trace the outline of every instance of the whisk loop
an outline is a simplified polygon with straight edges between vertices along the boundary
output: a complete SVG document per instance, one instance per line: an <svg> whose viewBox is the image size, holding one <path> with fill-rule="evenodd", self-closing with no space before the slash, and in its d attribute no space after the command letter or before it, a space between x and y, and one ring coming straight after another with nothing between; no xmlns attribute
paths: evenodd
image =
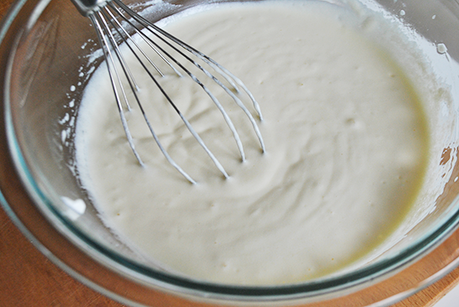
<svg viewBox="0 0 459 307"><path fill-rule="evenodd" d="M113 91L123 127L129 144L140 165L145 165L135 147L134 140L129 128L124 109L131 110L131 105L127 93L128 89L133 93L134 101L138 106L154 140L169 163L176 169L191 183L197 182L177 164L164 147L153 128L141 102L138 93L139 88L132 73L123 58L119 46L122 42L130 50L164 97L181 119L186 127L225 178L229 177L227 172L171 98L157 79L166 76L158 64L139 45L129 32L127 26L138 37L179 77L187 76L203 90L218 109L222 115L233 136L240 154L241 161L245 161L245 153L241 139L231 119L218 99L202 81L181 62L190 63L227 93L231 98L245 114L251 123L259 142L261 150L265 153L265 145L256 120L252 114L234 91L238 93L243 92L249 98L260 121L264 120L258 103L243 82L222 66L209 57L150 22L130 9L120 0L72 0L83 16L89 17L96 30L98 38L103 50ZM128 84L126 89L123 85L123 80ZM211 73L208 68L212 69L216 73ZM171 49L166 50L166 46Z"/></svg>

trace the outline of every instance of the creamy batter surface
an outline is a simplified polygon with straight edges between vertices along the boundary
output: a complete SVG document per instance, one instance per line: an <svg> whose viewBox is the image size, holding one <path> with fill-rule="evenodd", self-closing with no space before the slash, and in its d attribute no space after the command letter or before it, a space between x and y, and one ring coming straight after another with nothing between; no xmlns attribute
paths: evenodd
<svg viewBox="0 0 459 307"><path fill-rule="evenodd" d="M137 252L168 269L196 278L221 283L256 285L294 283L330 274L369 256L397 229L409 211L422 183L426 162L428 135L421 103L402 70L383 49L360 33L358 28L349 23L346 10L330 4L283 1L279 3L237 4L216 6L171 21L166 29L209 55L242 79L260 103L265 120L259 124L268 150L263 154L249 122L240 109L218 89L213 89L228 111L241 135L248 159L242 163L230 132L218 111L206 95L187 77L179 78L171 72L160 81L231 176L225 180L185 128L181 121L134 60L125 53L139 85L139 92L155 129L170 154L198 183L191 184L169 165L154 142L138 110L134 108L127 116L139 152L146 166L141 167L129 148L117 111L104 65L96 72L87 88L78 121L77 156L81 178L106 224Z"/></svg>

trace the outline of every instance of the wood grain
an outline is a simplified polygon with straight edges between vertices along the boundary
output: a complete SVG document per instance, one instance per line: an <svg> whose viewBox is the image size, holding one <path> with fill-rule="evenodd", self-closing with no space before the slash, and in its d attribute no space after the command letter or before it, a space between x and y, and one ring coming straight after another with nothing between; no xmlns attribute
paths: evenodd
<svg viewBox="0 0 459 307"><path fill-rule="evenodd" d="M53 264L28 241L7 216L4 211L0 209L0 306L104 306L113 307L122 305L96 292L77 281ZM427 307L432 306L440 299L453 287L459 283L459 267L439 281L409 298L397 303L395 307L413 307L420 306ZM9 0L0 0L0 18L4 16L13 1ZM172 301L175 306L189 306L184 300L164 300L161 306L169 306ZM432 254L439 253L448 247L442 244ZM459 230L452 235L459 238ZM341 306L340 300L337 300L335 306ZM394 278L394 287L398 280ZM189 304L197 307L200 304Z"/></svg>
<svg viewBox="0 0 459 307"><path fill-rule="evenodd" d="M4 211L0 210L0 306L102 306L113 307L121 305L90 289L72 278L53 264L30 243L25 238L8 218Z"/></svg>
<svg viewBox="0 0 459 307"><path fill-rule="evenodd" d="M0 19L2 19L6 13L8 9L13 1L14 0L1 0L0 3Z"/></svg>

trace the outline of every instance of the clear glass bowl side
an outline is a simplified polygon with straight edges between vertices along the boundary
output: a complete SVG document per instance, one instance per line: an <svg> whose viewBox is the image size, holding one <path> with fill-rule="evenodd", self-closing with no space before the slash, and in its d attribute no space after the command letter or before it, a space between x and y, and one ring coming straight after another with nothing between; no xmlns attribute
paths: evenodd
<svg viewBox="0 0 459 307"><path fill-rule="evenodd" d="M210 284L181 276L174 276L144 261L122 243L101 221L85 190L81 187L75 166L73 140L75 129L75 121L83 89L94 68L100 64L100 58L94 57L97 46L94 29L90 25L89 20L80 16L70 1L55 0L46 5L47 1L41 1L38 5L26 4L9 27L8 38L11 49L2 44L1 57L7 59L6 96L4 108L9 146L19 175L27 192L46 218L60 233L88 255L127 279L131 279L147 287L164 289L186 295L208 296L226 300L271 301L298 299L313 301L357 291L389 276L412 263L416 256L441 243L456 226L459 219L457 199L459 184L455 178L458 172L454 168L442 194L438 199L433 211L408 233L404 240L368 266L346 274L302 284L273 287L236 287ZM458 4L453 1L439 1L437 14L435 19L431 15L411 15L411 7L423 7L410 2L397 1L388 10L398 14L400 4L406 12L407 21L434 43L442 42L446 45L452 58L457 58L459 47L454 35L454 29L459 29L458 18ZM204 1L175 1L174 4L187 3L162 10L154 11L151 18L158 19ZM457 160L457 144L446 143L437 162ZM438 18L443 24L434 26L445 31L433 31L434 27L428 25L429 17L432 21ZM146 9L141 4L137 9ZM79 211L84 203L84 212ZM446 27L453 24L458 27Z"/></svg>

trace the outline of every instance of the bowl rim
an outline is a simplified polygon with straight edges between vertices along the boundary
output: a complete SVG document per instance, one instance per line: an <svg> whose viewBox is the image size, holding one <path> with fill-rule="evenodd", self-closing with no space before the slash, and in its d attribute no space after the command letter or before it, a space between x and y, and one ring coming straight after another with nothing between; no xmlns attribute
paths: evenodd
<svg viewBox="0 0 459 307"><path fill-rule="evenodd" d="M0 90L4 93L2 100L3 106L0 110L0 157L2 173L0 177L0 202L7 214L26 237L47 257L65 271L81 282L98 291L121 302L132 304L134 300L125 298L103 286L80 267L74 269L76 259L72 256L70 261L62 257L69 257L67 252L59 252L55 243L50 242L50 238L59 237L60 244L82 257L89 263L95 260L98 264L99 269L108 269L115 276L123 278L128 284L133 282L143 289L148 285L153 285L154 292L160 290L188 297L200 297L221 303L226 300L243 302L266 301L273 302L309 299L313 302L330 293L345 295L358 291L369 284L373 285L402 271L424 256L447 239L447 235L459 227L459 211L449 216L440 227L409 248L404 249L402 253L386 261L381 261L348 274L304 283L279 286L235 286L197 281L164 273L150 269L114 253L102 246L70 223L67 218L54 209L49 199L43 194L31 175L16 138L16 134L11 119L8 101L8 75L2 74L0 78ZM0 53L7 43L10 27L21 10L30 1L18 0L3 20L0 29ZM394 299L399 300L419 290L443 276L454 268L459 262L457 258L416 286L396 295ZM1 57L0 64L8 67L9 59ZM14 196L18 190L22 194L18 202ZM43 0L39 3L51 2L49 0ZM35 229L40 224L41 230Z"/></svg>

